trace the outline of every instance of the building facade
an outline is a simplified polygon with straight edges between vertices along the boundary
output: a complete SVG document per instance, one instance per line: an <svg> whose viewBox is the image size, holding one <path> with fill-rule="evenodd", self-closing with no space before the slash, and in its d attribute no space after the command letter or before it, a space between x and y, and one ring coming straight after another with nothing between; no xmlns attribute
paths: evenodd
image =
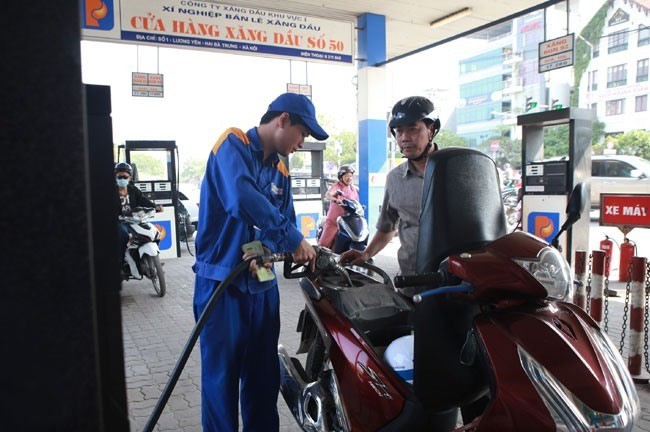
<svg viewBox="0 0 650 432"><path fill-rule="evenodd" d="M598 120L605 122L605 133L609 135L623 133L636 129L649 129L648 96L650 92L649 75L650 47L650 0L614 0L610 2L600 40L591 44L592 57L580 84L580 107L595 109Z"/></svg>

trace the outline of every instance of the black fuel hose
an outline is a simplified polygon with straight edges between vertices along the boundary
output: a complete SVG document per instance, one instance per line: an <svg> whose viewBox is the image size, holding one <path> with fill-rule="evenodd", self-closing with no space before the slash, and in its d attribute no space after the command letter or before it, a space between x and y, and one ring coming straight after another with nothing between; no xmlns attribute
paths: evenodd
<svg viewBox="0 0 650 432"><path fill-rule="evenodd" d="M144 428L144 432L151 432L158 421L166 404L169 399L174 388L198 338L211 312L227 286L243 271L247 270L251 261L255 260L260 257L251 257L239 264L217 287L209 299L203 311L199 317L189 337L166 385L155 407Z"/></svg>

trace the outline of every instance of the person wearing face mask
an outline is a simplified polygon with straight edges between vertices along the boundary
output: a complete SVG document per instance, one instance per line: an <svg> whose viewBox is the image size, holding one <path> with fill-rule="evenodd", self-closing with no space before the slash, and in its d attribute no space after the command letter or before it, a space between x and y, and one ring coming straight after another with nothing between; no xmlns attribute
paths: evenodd
<svg viewBox="0 0 650 432"><path fill-rule="evenodd" d="M155 204L144 196L140 189L130 182L133 172L132 165L121 161L114 166L114 171L118 193L119 201L117 212L118 216L131 216L133 209L137 207L146 207L155 208L158 213L163 211L162 206ZM122 261L128 244L129 236L127 225L120 223L118 226L118 231L121 256Z"/></svg>
<svg viewBox="0 0 650 432"><path fill-rule="evenodd" d="M304 95L284 93L272 101L256 126L245 131L234 126L225 130L211 147L201 188L198 231L195 243L196 248L194 306L195 320L200 317L217 287L243 260L256 255L251 252L242 253L242 246L258 240L267 253L291 253L295 263L309 263L312 270L317 253L297 227L292 195L290 173L279 156L287 157L302 147L306 138L310 136L322 142L329 136L318 123L313 103ZM248 272L239 274L225 289L209 315L200 335L202 422L204 432L235 432L240 431L238 409L241 405L242 430L249 432L276 432L280 429L277 402L280 384L280 370L277 349L280 327L279 295L277 278L259 278L254 260Z"/></svg>
<svg viewBox="0 0 650 432"><path fill-rule="evenodd" d="M434 105L429 99L419 96L411 96L398 101L393 107L389 123L389 127L403 155L407 160L390 171L387 177L383 202L376 227L377 231L364 251L351 250L341 254L340 261L355 264L366 262L382 250L394 237L395 231L399 229L400 247L398 251L398 261L401 275L416 274L416 254L418 238L424 170L429 154L437 150L437 145L432 141L441 128L439 118L430 116L434 109ZM412 288L404 288L401 293L408 296L412 295Z"/></svg>

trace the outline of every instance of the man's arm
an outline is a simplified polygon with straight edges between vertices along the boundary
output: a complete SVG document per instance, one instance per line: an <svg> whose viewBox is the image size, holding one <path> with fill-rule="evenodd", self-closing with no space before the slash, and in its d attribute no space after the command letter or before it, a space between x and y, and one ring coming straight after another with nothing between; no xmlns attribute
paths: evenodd
<svg viewBox="0 0 650 432"><path fill-rule="evenodd" d="M295 215L292 221L267 199L257 183L257 176L254 170L254 163L241 137L234 133L230 133L224 140L215 152L209 156L211 160L208 165L210 172L206 172L206 176L210 177L219 192L224 209L233 217L260 228L264 233L263 243L273 252L278 252L282 251L293 252L304 238L295 226Z"/></svg>

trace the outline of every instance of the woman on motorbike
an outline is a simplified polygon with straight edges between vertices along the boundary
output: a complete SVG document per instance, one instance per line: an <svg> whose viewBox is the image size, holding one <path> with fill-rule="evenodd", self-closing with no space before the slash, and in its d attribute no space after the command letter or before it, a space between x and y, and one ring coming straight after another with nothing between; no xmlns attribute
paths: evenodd
<svg viewBox="0 0 650 432"><path fill-rule="evenodd" d="M326 200L339 205L334 205L330 204L326 218L324 222L322 234L318 241L319 246L330 248L332 247L338 230L337 218L343 215L344 211L340 205L345 198L359 200L358 188L353 185L353 175L355 171L350 165L342 165L339 169L337 175L339 181L330 187L325 196Z"/></svg>

